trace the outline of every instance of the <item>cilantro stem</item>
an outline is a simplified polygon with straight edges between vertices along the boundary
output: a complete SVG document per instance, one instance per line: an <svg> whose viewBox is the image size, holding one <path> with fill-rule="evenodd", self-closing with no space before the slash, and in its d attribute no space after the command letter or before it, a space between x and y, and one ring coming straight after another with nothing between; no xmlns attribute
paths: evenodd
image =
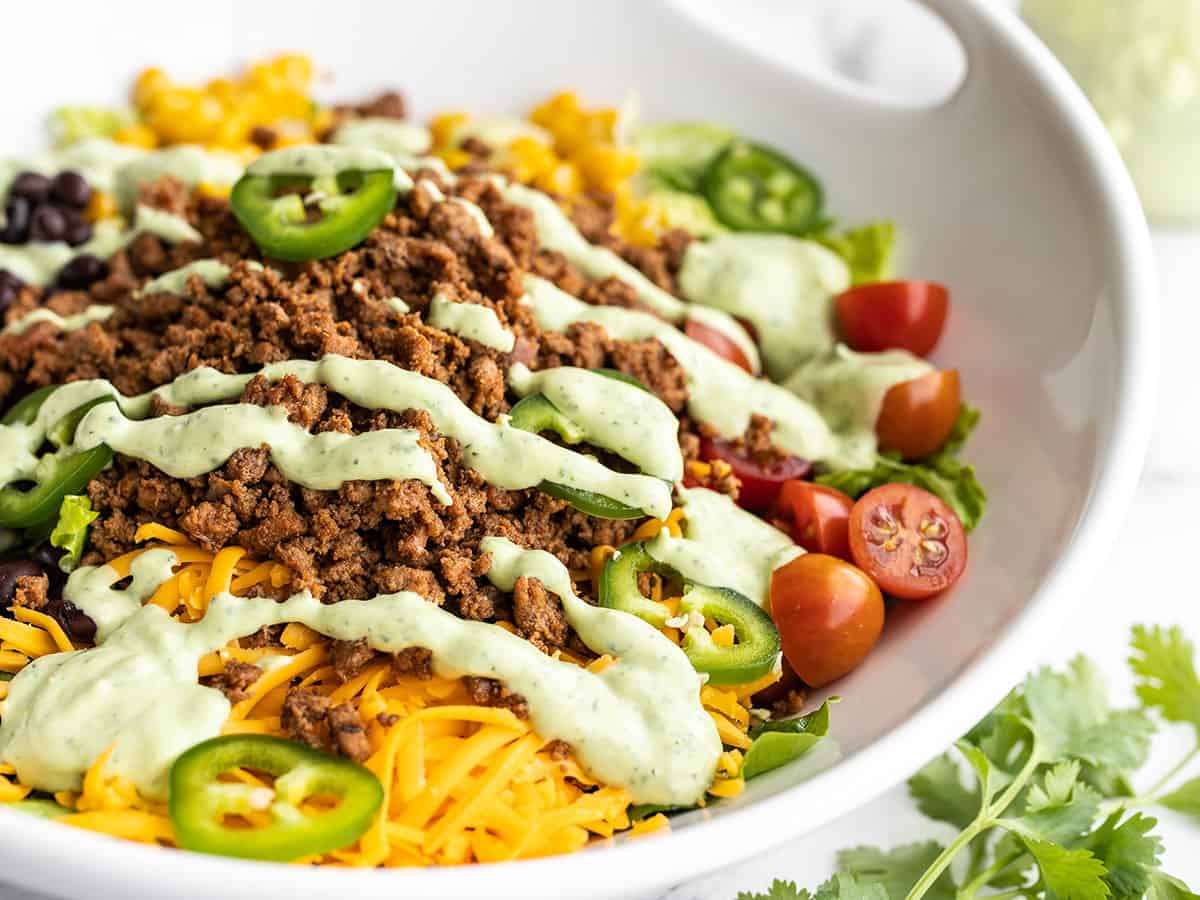
<svg viewBox="0 0 1200 900"><path fill-rule="evenodd" d="M998 860L974 877L957 892L958 898L972 898L989 882L1009 866L1025 855L1023 851L1016 851ZM988 900L995 900L994 897L989 896Z"/></svg>
<svg viewBox="0 0 1200 900"><path fill-rule="evenodd" d="M957 854L981 834L995 825L996 820L1016 799L1043 760L1043 755L1035 737L1026 763L1005 790L995 801L988 803L986 799L978 815L937 857L909 892L904 900L920 900L949 866Z"/></svg>
<svg viewBox="0 0 1200 900"><path fill-rule="evenodd" d="M1200 743L1196 744L1187 755L1166 773L1148 790L1139 794L1131 803L1136 804L1146 804L1155 802L1160 794L1176 776L1186 768L1200 753Z"/></svg>

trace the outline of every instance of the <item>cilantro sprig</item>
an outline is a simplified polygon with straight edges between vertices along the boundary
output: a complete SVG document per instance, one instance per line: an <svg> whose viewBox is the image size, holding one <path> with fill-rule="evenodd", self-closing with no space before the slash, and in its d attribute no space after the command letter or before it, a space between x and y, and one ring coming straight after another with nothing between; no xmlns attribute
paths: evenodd
<svg viewBox="0 0 1200 900"><path fill-rule="evenodd" d="M908 781L910 795L923 814L959 830L950 843L922 842L884 850L871 847L848 848L838 855L838 874L812 892L777 880L765 894L740 893L737 900L1132 900L1200 900L1184 883L1160 870L1161 840L1152 832L1158 822L1143 810L1160 805L1200 820L1200 776L1183 777L1200 754L1200 683L1194 647L1179 628L1135 627L1130 665L1139 703L1134 708L1113 709L1099 671L1082 656L1060 671L1044 668L1033 673L947 753L933 760ZM1148 757L1152 736L1162 721L1193 729L1192 749L1150 788L1138 793L1132 782Z"/></svg>

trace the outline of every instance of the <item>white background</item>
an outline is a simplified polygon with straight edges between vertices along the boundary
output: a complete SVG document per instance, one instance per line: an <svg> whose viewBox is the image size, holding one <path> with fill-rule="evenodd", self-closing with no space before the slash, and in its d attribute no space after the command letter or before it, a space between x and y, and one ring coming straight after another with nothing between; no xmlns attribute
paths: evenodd
<svg viewBox="0 0 1200 900"><path fill-rule="evenodd" d="M1183 623L1194 637L1200 637L1200 592L1193 577L1194 539L1200 535L1200 426L1195 398L1195 337L1200 331L1200 233L1156 231L1155 248L1160 268L1164 325L1162 389L1156 433L1138 495L1105 570L1077 589L1090 593L1085 612L1066 634L1046 635L1044 660L1058 663L1081 651L1093 657L1108 674L1116 695L1125 703L1131 698L1124 667L1129 629L1134 622ZM773 51L782 58L809 57L829 62L857 76L883 83L886 93L930 93L952 75L956 57L935 47L896 63L894 57L872 56L883 46L905 38L906 20L889 20L897 0L762 0L754 4L727 4L708 10L718 20L734 11L723 27L743 29L757 42L773 40ZM777 876L813 887L832 872L836 850L861 844L891 846L946 834L914 812L902 786L812 836L767 851L741 865L695 881L687 882L688 860L663 860L678 869L681 885L662 900L732 900L739 890L762 890ZM1165 840L1167 870L1200 888L1200 829L1166 812L1159 830ZM1187 734L1179 730L1162 736L1146 783L1187 749ZM38 900L31 894L0 886L0 900ZM806 809L798 802L796 815L803 818ZM690 0L698 5L711 6L709 0ZM1140 2L1136 0L1095 0L1102 2Z"/></svg>

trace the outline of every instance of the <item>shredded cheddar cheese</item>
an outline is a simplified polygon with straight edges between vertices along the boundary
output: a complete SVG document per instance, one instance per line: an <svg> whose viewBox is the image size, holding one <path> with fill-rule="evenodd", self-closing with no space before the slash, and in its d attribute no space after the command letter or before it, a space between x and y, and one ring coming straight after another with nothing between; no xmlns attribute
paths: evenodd
<svg viewBox="0 0 1200 900"><path fill-rule="evenodd" d="M599 784L583 770L569 748L533 733L529 723L506 709L474 705L461 678L398 676L387 661L378 660L344 683L329 662L329 639L296 622L285 627L276 647L245 647L237 640L199 660L198 677L220 676L227 662L258 663L268 656L276 658L233 707L222 733L284 734L279 720L287 692L297 684L327 695L332 703L351 703L364 723L371 754L364 763L381 780L386 798L374 823L354 846L297 862L358 867L428 866L515 860L567 853L622 831L640 837L670 829L661 813L634 823L629 819L630 794L622 788ZM201 619L215 595L227 591L241 596L257 586L283 587L292 577L285 566L252 558L242 547L228 547L214 554L193 545L186 535L155 523L139 527L135 538L145 545L108 563L120 575L128 574L133 559L153 546L171 549L178 559L174 574L149 600L187 622ZM80 792L56 793L57 801L72 811L59 822L148 844L174 845L173 832L165 805L142 797L130 781L105 773L106 752L86 772ZM733 797L742 790L740 750L749 746L749 692L705 686L700 697L726 745L710 795ZM0 619L0 671L16 671L38 656L74 648L58 623L42 613L16 608L17 621ZM30 794L10 766L0 766L0 802L15 802ZM587 660L565 651L557 656L598 673L617 662L609 655ZM663 527L681 535L682 510L674 510L665 521L651 520L638 531L653 534ZM593 550L593 571L615 551L609 547ZM656 578L654 598L678 608L678 598L663 598L663 582ZM233 774L252 786L270 786L251 772Z"/></svg>

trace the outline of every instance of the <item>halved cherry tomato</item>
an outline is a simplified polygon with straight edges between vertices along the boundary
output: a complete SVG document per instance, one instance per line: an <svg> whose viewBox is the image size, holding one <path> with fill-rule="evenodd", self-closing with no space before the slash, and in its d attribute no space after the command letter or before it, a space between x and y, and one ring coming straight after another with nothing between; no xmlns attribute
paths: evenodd
<svg viewBox="0 0 1200 900"><path fill-rule="evenodd" d="M806 481L789 481L782 486L774 508L774 519L784 522L796 543L809 551L833 556L846 560L850 560L849 535L849 516L855 502L852 498L833 488Z"/></svg>
<svg viewBox="0 0 1200 900"><path fill-rule="evenodd" d="M905 484L887 484L869 491L856 502L850 518L850 544L853 560L889 595L908 600L925 599L950 587L958 580L967 564L967 541L962 524L953 511L937 496L916 486Z"/></svg>
<svg viewBox="0 0 1200 900"><path fill-rule="evenodd" d="M836 298L837 319L841 336L852 349L862 352L876 352L894 349L903 349L922 357L931 353L942 333L949 308L949 293L946 287L935 282L919 281L901 281L865 284L850 289Z"/></svg>
<svg viewBox="0 0 1200 900"><path fill-rule="evenodd" d="M771 612L780 633L784 656L796 673L810 686L819 687L838 679L858 666L877 642L884 624L884 604L879 588L862 570L849 563L828 555L810 553L796 558L773 572L770 599Z"/></svg>
<svg viewBox="0 0 1200 900"><path fill-rule="evenodd" d="M803 479L811 473L812 463L794 456L789 456L767 467L762 466L743 453L738 451L727 440L703 438L701 442L701 457L706 461L720 459L728 463L740 483L738 504L748 510L760 513L768 511L778 496L781 488L786 481Z"/></svg>
<svg viewBox="0 0 1200 900"><path fill-rule="evenodd" d="M919 459L933 454L945 443L959 414L961 399L958 370L944 370L931 373L894 386L886 393L875 425L881 451L898 451L905 459Z"/></svg>
<svg viewBox="0 0 1200 900"><path fill-rule="evenodd" d="M689 319L684 326L684 333L690 338L704 345L721 357L737 365L746 371L751 372L751 365L743 352L733 340L715 329L694 320Z"/></svg>

